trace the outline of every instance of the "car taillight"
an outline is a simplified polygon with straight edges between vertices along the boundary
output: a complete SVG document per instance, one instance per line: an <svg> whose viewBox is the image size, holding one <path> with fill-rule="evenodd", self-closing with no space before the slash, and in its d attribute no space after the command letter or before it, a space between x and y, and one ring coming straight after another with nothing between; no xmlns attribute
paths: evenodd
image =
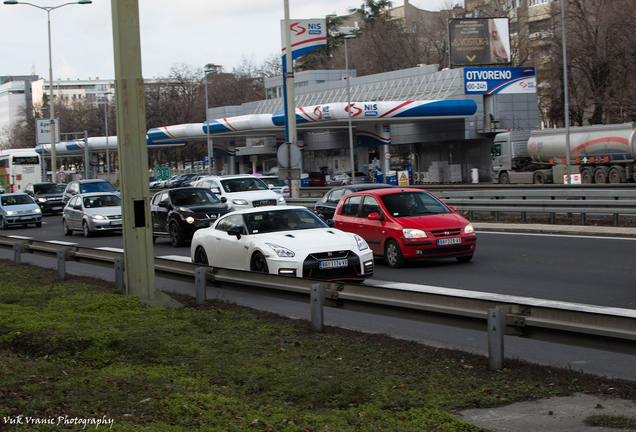
<svg viewBox="0 0 636 432"><path fill-rule="evenodd" d="M289 193L290 191L289 187L285 187L283 190L283 193Z"/></svg>

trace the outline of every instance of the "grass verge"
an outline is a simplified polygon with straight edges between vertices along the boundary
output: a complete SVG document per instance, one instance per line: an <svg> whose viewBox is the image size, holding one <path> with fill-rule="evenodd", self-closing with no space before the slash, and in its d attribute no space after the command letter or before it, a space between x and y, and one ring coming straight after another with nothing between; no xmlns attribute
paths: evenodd
<svg viewBox="0 0 636 432"><path fill-rule="evenodd" d="M74 276L64 282L57 281L57 272L28 265L15 266L9 261L0 261L0 430L47 431L61 429L82 430L85 426L125 431L142 429L156 431L319 431L478 431L482 430L452 414L466 407L490 407L523 400L583 392L636 399L633 383L604 379L566 369L549 368L518 361L507 361L508 370L488 371L486 358L457 351L433 349L416 343L330 327L322 334L312 334L310 323L212 300L198 307L190 297L174 296L188 307L176 310L145 306L137 298L124 295L107 282Z"/></svg>

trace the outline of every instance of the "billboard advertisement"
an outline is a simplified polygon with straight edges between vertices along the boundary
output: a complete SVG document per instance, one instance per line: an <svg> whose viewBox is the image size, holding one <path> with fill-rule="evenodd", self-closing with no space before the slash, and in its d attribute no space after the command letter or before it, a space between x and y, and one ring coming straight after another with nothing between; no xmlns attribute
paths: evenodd
<svg viewBox="0 0 636 432"><path fill-rule="evenodd" d="M327 33L326 20L322 18L320 19L291 20L289 32L291 39L292 59L296 59L301 56L326 44L327 42ZM281 28L282 50L283 57L286 53L285 26L285 21L281 19Z"/></svg>
<svg viewBox="0 0 636 432"><path fill-rule="evenodd" d="M511 63L509 28L509 18L465 18L463 19L449 19L449 39L451 66L473 66L507 64Z"/></svg>
<svg viewBox="0 0 636 432"><path fill-rule="evenodd" d="M488 68L464 68L464 86L465 94L511 94L536 93L536 72L534 67L521 67L501 68L492 67Z"/></svg>

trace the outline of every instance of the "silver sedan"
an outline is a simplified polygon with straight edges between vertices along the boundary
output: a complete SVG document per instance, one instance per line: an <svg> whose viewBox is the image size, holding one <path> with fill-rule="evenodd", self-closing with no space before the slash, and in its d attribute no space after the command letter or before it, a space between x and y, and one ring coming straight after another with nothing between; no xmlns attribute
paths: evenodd
<svg viewBox="0 0 636 432"><path fill-rule="evenodd" d="M72 235L73 230L82 231L85 237L90 237L99 232L122 230L122 214L120 197L113 193L97 192L91 193L79 194L70 199L63 212L63 229L65 235Z"/></svg>

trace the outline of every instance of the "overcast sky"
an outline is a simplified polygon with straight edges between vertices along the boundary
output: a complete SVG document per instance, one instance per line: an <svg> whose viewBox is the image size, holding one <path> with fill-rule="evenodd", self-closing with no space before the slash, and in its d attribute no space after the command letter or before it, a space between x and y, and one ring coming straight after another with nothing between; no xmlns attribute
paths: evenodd
<svg viewBox="0 0 636 432"><path fill-rule="evenodd" d="M142 71L144 78L167 77L173 64L184 64L193 68L201 68L208 63L221 64L228 73L240 65L244 57L259 65L281 50L280 20L284 18L284 0L139 0L142 60ZM70 5L51 11L51 28L53 79L114 79L111 2L107 0L94 0L91 5ZM33 72L48 81L49 70L47 24L47 12L28 5L6 5L0 4L0 75L28 75ZM321 18L328 14L346 15L349 8L362 6L362 0L289 0L290 19ZM438 0L410 0L411 4L421 9L436 10L462 1ZM47 7L61 5L66 1L30 0L29 3ZM404 0L394 0L394 6L401 6Z"/></svg>

